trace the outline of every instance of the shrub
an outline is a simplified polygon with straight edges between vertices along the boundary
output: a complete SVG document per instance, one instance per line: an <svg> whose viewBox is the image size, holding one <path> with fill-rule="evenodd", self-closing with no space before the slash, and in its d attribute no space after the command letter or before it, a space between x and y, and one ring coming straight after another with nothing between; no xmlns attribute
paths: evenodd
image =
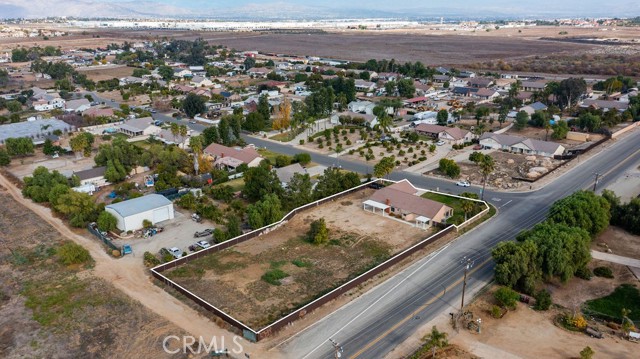
<svg viewBox="0 0 640 359"><path fill-rule="evenodd" d="M552 303L551 295L550 294L546 289L541 289L543 290L538 291L534 297L535 297L536 301L536 303L534 307L536 310L548 310Z"/></svg>
<svg viewBox="0 0 640 359"><path fill-rule="evenodd" d="M305 165L311 162L311 155L307 153L299 153L293 156L294 161L301 164L301 165Z"/></svg>
<svg viewBox="0 0 640 359"><path fill-rule="evenodd" d="M116 229L117 223L117 219L111 213L106 211L102 211L98 217L96 222L98 227L101 231L111 231L115 229Z"/></svg>
<svg viewBox="0 0 640 359"><path fill-rule="evenodd" d="M607 278L614 278L613 272L612 272L611 268L607 267L596 267L593 271L593 273L595 276Z"/></svg>
<svg viewBox="0 0 640 359"><path fill-rule="evenodd" d="M83 247L77 244L70 242L68 242L63 245L57 249L56 253L59 259L59 261L65 265L83 264L88 262L92 259L88 251Z"/></svg>
<svg viewBox="0 0 640 359"><path fill-rule="evenodd" d="M499 306L495 305L493 305L491 309L491 315L492 317L497 319L501 318L502 315L502 311Z"/></svg>
<svg viewBox="0 0 640 359"><path fill-rule="evenodd" d="M276 167L284 167L290 165L292 161L292 159L290 156L284 155L278 155L275 159L275 163Z"/></svg>
<svg viewBox="0 0 640 359"><path fill-rule="evenodd" d="M501 287L493 294L498 303L505 308L514 309L519 298L519 294L513 290L507 287Z"/></svg>
<svg viewBox="0 0 640 359"><path fill-rule="evenodd" d="M355 128L350 128L349 131L349 133L355 133L356 128L355 130Z"/></svg>
<svg viewBox="0 0 640 359"><path fill-rule="evenodd" d="M582 279L589 280L592 278L592 273L589 269L585 267L581 267L576 270L575 276Z"/></svg>
<svg viewBox="0 0 640 359"><path fill-rule="evenodd" d="M261 279L266 282L273 285L281 285L280 280L285 278L289 276L289 275L280 269L271 269L261 276Z"/></svg>
<svg viewBox="0 0 640 359"><path fill-rule="evenodd" d="M342 130L341 133L342 135L346 135L347 134L347 130Z"/></svg>
<svg viewBox="0 0 640 359"><path fill-rule="evenodd" d="M299 142L300 145L304 145L305 141L304 139L300 139Z"/></svg>
<svg viewBox="0 0 640 359"><path fill-rule="evenodd" d="M147 251L143 253L143 257L144 265L147 267L154 267L160 264L161 262L155 255Z"/></svg>
<svg viewBox="0 0 640 359"><path fill-rule="evenodd" d="M588 324L584 317L580 314L578 314L572 317L571 316L569 323L574 327L579 329L583 329L586 328L587 324Z"/></svg>
<svg viewBox="0 0 640 359"><path fill-rule="evenodd" d="M153 226L153 224L150 220L146 219L144 219L142 223L143 224L143 228L149 228Z"/></svg>
<svg viewBox="0 0 640 359"><path fill-rule="evenodd" d="M442 173L451 178L455 178L459 176L460 174L460 170L459 166L455 163L455 161L450 159L442 158L439 162L439 169Z"/></svg>
<svg viewBox="0 0 640 359"><path fill-rule="evenodd" d="M292 264L293 264L296 266L302 268L309 267L313 266L311 262L299 259L294 259L296 260L292 260Z"/></svg>
<svg viewBox="0 0 640 359"><path fill-rule="evenodd" d="M313 221L310 226L310 229L307 234L307 239L311 242L315 244L323 244L328 242L329 238L328 231L324 218L320 218L320 219Z"/></svg>

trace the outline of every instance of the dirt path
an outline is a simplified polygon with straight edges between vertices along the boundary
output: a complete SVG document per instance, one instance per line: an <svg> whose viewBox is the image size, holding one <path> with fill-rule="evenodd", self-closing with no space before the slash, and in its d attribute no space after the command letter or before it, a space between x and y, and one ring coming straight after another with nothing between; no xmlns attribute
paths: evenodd
<svg viewBox="0 0 640 359"><path fill-rule="evenodd" d="M196 337L202 337L208 340L213 337L217 338L219 344L224 336L224 342L232 346L234 334L220 328L214 323L152 283L143 266L141 258L130 257L115 260L109 256L99 242L75 233L71 230L59 219L54 217L50 209L39 205L23 197L20 190L4 176L0 174L0 183L14 199L32 211L56 229L65 237L81 245L89 250L95 261L94 274L108 281L131 298L140 302L154 312ZM257 346L242 339L241 342L245 351L252 354L260 350Z"/></svg>

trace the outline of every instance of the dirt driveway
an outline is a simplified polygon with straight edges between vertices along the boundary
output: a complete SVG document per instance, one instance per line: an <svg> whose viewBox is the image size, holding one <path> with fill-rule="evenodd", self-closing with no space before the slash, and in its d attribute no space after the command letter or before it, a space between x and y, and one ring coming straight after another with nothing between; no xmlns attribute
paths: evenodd
<svg viewBox="0 0 640 359"><path fill-rule="evenodd" d="M84 230L71 230L59 219L52 214L51 210L23 198L19 189L0 174L0 186L4 187L12 197L51 225L65 237L81 245L89 250L95 261L95 275L106 280L133 299L138 301L154 312L170 321L194 336L201 336L208 340L216 336L220 340L223 336L226 343L233 343L234 334L220 328L209 319L195 311L152 283L148 274L143 266L141 258L132 256L119 259L112 259L98 241L88 237L88 232ZM239 339L246 352L259 353L259 348L243 339Z"/></svg>

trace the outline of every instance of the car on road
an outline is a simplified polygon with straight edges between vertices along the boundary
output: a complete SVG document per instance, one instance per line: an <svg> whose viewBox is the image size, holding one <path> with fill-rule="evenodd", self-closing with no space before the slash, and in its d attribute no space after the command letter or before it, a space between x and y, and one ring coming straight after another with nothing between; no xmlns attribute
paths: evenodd
<svg viewBox="0 0 640 359"><path fill-rule="evenodd" d="M458 186L465 187L470 187L470 183L467 181L460 181L456 182L457 187Z"/></svg>
<svg viewBox="0 0 640 359"><path fill-rule="evenodd" d="M213 228L209 228L202 231L196 231L194 234L194 238L196 238L205 237L213 234L214 230Z"/></svg>
<svg viewBox="0 0 640 359"><path fill-rule="evenodd" d="M151 109L150 112L154 114L157 112L155 109Z"/></svg>
<svg viewBox="0 0 640 359"><path fill-rule="evenodd" d="M192 120L188 122L191 124L195 124L198 122L196 120Z"/></svg>
<svg viewBox="0 0 640 359"><path fill-rule="evenodd" d="M445 142L441 140L437 142L436 145L438 146L442 146L446 143Z"/></svg>
<svg viewBox="0 0 640 359"><path fill-rule="evenodd" d="M165 251L175 258L177 259L182 257L183 255L183 251L176 247L173 247L169 248L164 248L160 251L162 252L166 252Z"/></svg>

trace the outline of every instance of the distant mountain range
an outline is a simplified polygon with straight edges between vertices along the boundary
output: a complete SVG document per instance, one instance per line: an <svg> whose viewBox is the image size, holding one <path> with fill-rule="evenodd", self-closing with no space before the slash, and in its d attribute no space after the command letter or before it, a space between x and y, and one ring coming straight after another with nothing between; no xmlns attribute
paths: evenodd
<svg viewBox="0 0 640 359"><path fill-rule="evenodd" d="M360 18L387 18L421 20L439 19L441 16L451 20L473 19L477 20L496 19L587 17L632 17L640 15L640 0L600 1L589 0L573 1L538 0L535 4L510 0L492 0L412 1L406 1L407 4L371 0L366 2L360 1L352 1L345 7L345 2L336 0L318 2L302 0L287 2L259 2L221 0L216 2L194 0L181 2L185 6L178 6L166 3L162 0L146 0L140 1L116 0L0 0L0 18L41 18L62 16L88 18L173 18L180 19L191 18L195 19L202 18L226 20L298 20Z"/></svg>

